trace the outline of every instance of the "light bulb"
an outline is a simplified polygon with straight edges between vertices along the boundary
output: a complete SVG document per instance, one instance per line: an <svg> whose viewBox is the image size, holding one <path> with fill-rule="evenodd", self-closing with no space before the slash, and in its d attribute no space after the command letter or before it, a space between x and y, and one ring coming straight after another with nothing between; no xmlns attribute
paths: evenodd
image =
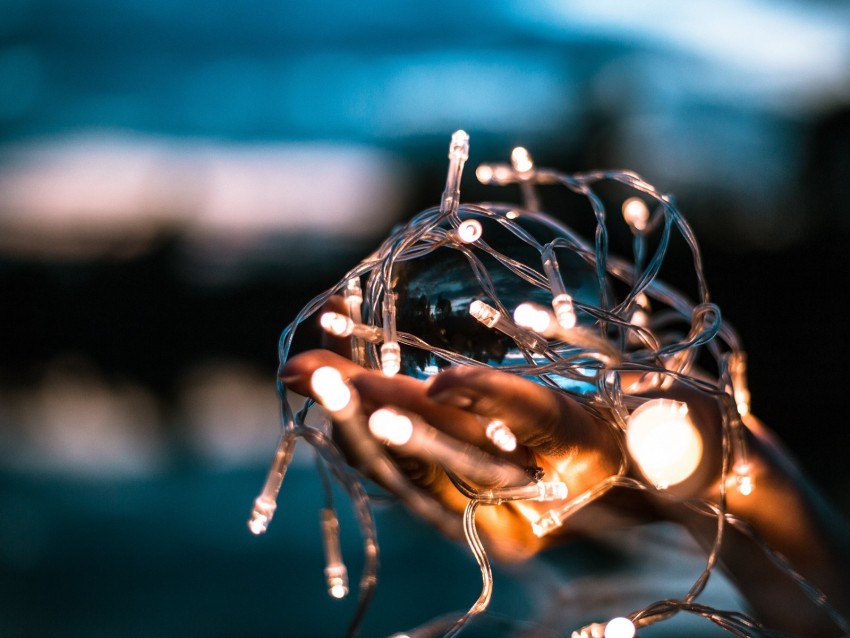
<svg viewBox="0 0 850 638"><path fill-rule="evenodd" d="M350 336L353 332L355 322L350 318L340 313L332 312L326 312L321 315L320 320L321 327L326 331L336 336L343 337Z"/></svg>
<svg viewBox="0 0 850 638"><path fill-rule="evenodd" d="M351 391L338 370L330 366L322 366L314 371L311 377L311 387L323 405L332 412L337 412L344 409L350 403L352 395Z"/></svg>
<svg viewBox="0 0 850 638"><path fill-rule="evenodd" d="M694 472L702 457L702 439L689 417L687 404L667 399L652 399L639 407L629 416L626 433L626 438L628 450L648 480L660 490L684 481Z"/></svg>
<svg viewBox="0 0 850 638"><path fill-rule="evenodd" d="M517 324L524 327L546 336L553 334L551 329L552 317L548 311L530 303L521 303L514 309L514 319Z"/></svg>
<svg viewBox="0 0 850 638"><path fill-rule="evenodd" d="M476 176L480 183L490 185L506 185L515 181L515 171L511 166L504 164L491 164L483 163L476 168Z"/></svg>
<svg viewBox="0 0 850 638"><path fill-rule="evenodd" d="M458 239L463 243L469 244L478 240L482 235L483 231L481 223L477 220L473 219L468 219L461 222L456 231Z"/></svg>
<svg viewBox="0 0 850 638"><path fill-rule="evenodd" d="M606 624L604 632L604 638L633 638L635 635L635 627L632 621L625 617L618 617L611 620Z"/></svg>
<svg viewBox="0 0 850 638"><path fill-rule="evenodd" d="M577 320L572 299L569 294L564 293L554 297L552 303L558 323L565 329L570 329L576 326Z"/></svg>
<svg viewBox="0 0 850 638"><path fill-rule="evenodd" d="M479 300L475 300L470 304L469 312L473 317L486 326L500 331L513 339L517 344L534 352L542 352L549 346L545 339L534 333L519 327L505 318L499 310Z"/></svg>
<svg viewBox="0 0 850 638"><path fill-rule="evenodd" d="M343 564L339 536L339 521L333 509L326 506L321 513L321 529L326 562L326 566L324 571L329 595L334 598L339 599L344 598L349 592L347 567Z"/></svg>
<svg viewBox="0 0 850 638"><path fill-rule="evenodd" d="M517 446L517 442L516 437L503 421L496 419L492 419L487 425L485 431L486 437L501 450L507 452L513 451Z"/></svg>
<svg viewBox="0 0 850 638"><path fill-rule="evenodd" d="M320 324L323 329L332 334L339 337L353 336L374 343L380 342L383 337L382 330L376 326L357 323L349 317L340 313L332 312L324 312L320 318Z"/></svg>
<svg viewBox="0 0 850 638"><path fill-rule="evenodd" d="M511 157L511 163L518 174L527 173L533 170L534 164L529 152L523 147L516 147L512 150Z"/></svg>
<svg viewBox="0 0 850 638"><path fill-rule="evenodd" d="M641 231L645 230L649 216L649 211L647 206L641 198L633 197L624 201L622 207L623 216L627 223L636 230Z"/></svg>
<svg viewBox="0 0 850 638"><path fill-rule="evenodd" d="M400 371L401 361L401 354L400 347L396 340L396 295L391 291L387 291L384 296L383 303L383 339L384 343L381 347L381 364L382 372L387 376L393 376Z"/></svg>
<svg viewBox="0 0 850 638"><path fill-rule="evenodd" d="M375 437L384 442L394 445L404 445L409 441L413 433L413 424L410 418L394 410L386 408L380 408L371 414L369 421L369 429Z"/></svg>
<svg viewBox="0 0 850 638"><path fill-rule="evenodd" d="M276 501L264 495L260 495L255 499L251 517L248 522L248 527L253 534L258 535L265 533L276 509Z"/></svg>

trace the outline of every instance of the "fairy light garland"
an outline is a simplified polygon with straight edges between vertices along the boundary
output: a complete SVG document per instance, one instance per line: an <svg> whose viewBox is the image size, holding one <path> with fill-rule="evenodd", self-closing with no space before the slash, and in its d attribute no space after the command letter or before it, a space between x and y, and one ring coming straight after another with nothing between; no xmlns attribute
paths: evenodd
<svg viewBox="0 0 850 638"><path fill-rule="evenodd" d="M361 412L356 392L334 368L317 369L312 386L329 416L320 428L306 422L315 405L311 400L296 414L284 384L279 380L283 433L263 489L256 499L248 525L253 534L264 534L275 512L277 497L297 441L306 441L351 498L364 542L364 563L358 607L347 634L356 635L377 583L378 536L363 478L350 470L328 432L333 426L359 445L365 458L376 453L372 446L419 446L419 453L448 468L459 468L500 487L476 491L453 471L448 472L457 488L469 501L463 517L463 532L482 573L482 593L465 614L457 618L442 618L396 636L455 636L471 618L487 609L494 584L489 561L474 526L478 507L525 500L549 503L552 507L528 523L539 537L558 529L574 513L615 486L659 493L688 477L699 463L703 443L688 417L686 403L639 398L637 394L678 380L715 396L722 411L722 460L719 503L686 503L689 507L717 521L716 541L707 554L705 570L681 599L667 600L573 631L572 638L632 638L637 630L683 611L701 616L737 636L763 635L765 629L743 613L717 610L695 602L716 563L727 524L747 532L746 526L726 511L726 480L744 496L759 497L749 461L742 417L749 413L745 352L736 333L711 302L695 235L671 198L630 171L596 171L569 175L536 167L527 149L514 148L510 164L481 164L475 174L484 185L519 184L523 206L498 203L460 204L460 181L469 153L469 135L459 130L451 137L446 185L438 207L426 209L393 231L377 250L345 274L341 281L309 302L281 334L278 353L281 365L287 361L298 326L311 319L336 336L350 337L354 362L390 376L404 372L404 353L421 352L436 365L495 365L490 361L398 329L398 295L394 287L396 266L445 250L454 250L465 260L481 294L469 302L467 312L486 329L510 340L515 354L498 368L571 394L578 403L610 415L610 427L622 433L622 460L617 472L582 493L570 495L561 481L523 480L472 454L416 416L385 407L367 417ZM539 211L538 186L559 185L586 198L597 221L593 244L589 244L561 220ZM633 192L622 203L619 216L633 234L633 257L627 261L608 252L609 213L596 189L604 182L618 183ZM657 278L673 234L682 237L691 251L698 294L696 303ZM339 524L329 498L321 513L329 595L341 598L349 593L348 576L339 548ZM577 256L594 273L599 295L594 303L574 297L562 277L558 254ZM551 310L532 300L507 308L486 264L506 269L520 286L549 296ZM439 527L442 522L421 494L403 489L405 478L391 463L372 468L386 485L399 486L400 499L418 515ZM522 262L488 244L488 228L497 228L540 256L537 262ZM496 419L482 424L492 442L505 451L513 449L517 441L507 425ZM830 611L821 594L752 534L779 567L796 579L810 599ZM699 354L714 361L716 380L691 375ZM319 313L327 301L336 294L344 298L349 314ZM522 224L529 220L547 230L548 241L540 240ZM622 388L621 372L638 373L639 381ZM626 475L631 462L639 469L644 481ZM679 450L672 460L670 442L676 440ZM610 281L618 283L619 297L615 300ZM662 440L667 454L657 455Z"/></svg>

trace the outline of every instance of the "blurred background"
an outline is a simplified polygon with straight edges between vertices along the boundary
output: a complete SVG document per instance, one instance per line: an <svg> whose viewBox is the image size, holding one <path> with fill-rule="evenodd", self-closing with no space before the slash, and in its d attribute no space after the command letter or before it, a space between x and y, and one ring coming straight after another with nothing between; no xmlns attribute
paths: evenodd
<svg viewBox="0 0 850 638"><path fill-rule="evenodd" d="M227 1L0 0L0 601L1 636L339 636L349 621L355 601L329 601L324 592L317 516L322 497L310 455L298 453L269 533L255 538L244 525L278 441L277 337L305 302L332 284L382 240L392 225L440 201L451 133L464 128L472 139L461 199L514 199L517 193L476 186L472 171L479 162L506 161L513 146L526 146L538 164L569 172L599 168L630 168L675 197L703 247L708 286L747 349L754 412L780 433L821 488L848 513L850 436L841 415L848 346L843 311L850 288L846 257L850 218L850 1L836 0L646 2L473 0L448 3ZM384 546L385 575L364 635L384 635L472 603L481 578L470 558L390 508L378 514L382 529L402 529ZM359 535L350 524L343 532L353 583L357 581ZM497 599L520 605L511 584L496 587ZM692 280L692 267L682 254L682 284ZM452 569L458 576L422 593Z"/></svg>

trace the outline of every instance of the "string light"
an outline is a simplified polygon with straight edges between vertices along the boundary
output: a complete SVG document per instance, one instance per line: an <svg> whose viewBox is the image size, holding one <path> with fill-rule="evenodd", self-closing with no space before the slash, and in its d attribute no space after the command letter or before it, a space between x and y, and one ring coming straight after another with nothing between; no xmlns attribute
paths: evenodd
<svg viewBox="0 0 850 638"><path fill-rule="evenodd" d="M326 561L325 574L329 595L333 598L340 599L346 597L349 591L347 569L342 559L339 535L339 522L335 512L332 508L322 508L321 517L321 528Z"/></svg>
<svg viewBox="0 0 850 638"><path fill-rule="evenodd" d="M351 336L368 341L372 343L377 343L383 341L383 334L382 330L374 326L357 323L349 317L340 313L332 312L325 312L320 318L320 323L321 327L331 334L340 337L346 337Z"/></svg>
<svg viewBox="0 0 850 638"><path fill-rule="evenodd" d="M655 486L661 490L680 483L692 475L702 459L702 438L688 415L688 404L666 399L654 399L645 403L632 412L629 418L626 439L629 451L644 475Z"/></svg>
<svg viewBox="0 0 850 638"><path fill-rule="evenodd" d="M512 452L517 446L516 436L504 422L498 419L491 419L488 423L485 429L485 434L489 440L501 450L505 452Z"/></svg>
<svg viewBox="0 0 850 638"><path fill-rule="evenodd" d="M377 250L349 271L339 283L313 298L282 332L278 351L281 365L287 361L298 328L319 313L332 296L344 296L348 316L325 313L320 318L323 329L352 340L353 361L386 374L428 375L454 364L494 366L570 395L574 401L610 418L609 428L623 437L624 453L616 472L574 495L562 481L531 480L525 470L458 440L426 423L419 415L384 406L365 416L355 391L335 368L318 368L311 378L313 393L331 416L336 434L356 449L362 476L376 477L418 516L443 530L447 524L442 511L416 489L382 451L389 445L441 464L468 503L463 515L463 533L482 573L482 591L467 612L454 619L443 617L403 635L451 638L474 616L486 610L494 586L488 558L476 530L475 513L480 506L500 507L509 502L528 517L533 533L541 537L560 529L572 515L612 489L647 490L674 499L667 488L685 481L704 462L701 439L684 403L662 399L644 400L638 393L682 382L714 397L722 414L723 461L716 469L721 485L735 484L741 494L758 497L747 449L746 417L751 407L746 378L746 356L737 333L710 300L694 233L669 196L628 170L566 174L536 166L525 147L514 148L510 163L480 164L474 173L481 183L495 185L519 184L524 204L460 203L461 176L469 154L469 135L458 130L450 138L446 184L438 206L422 211L393 230ZM360 599L347 636L355 636L377 581L377 536L367 493L330 436L307 422L313 403L295 413L285 384L279 383L284 432L260 495L255 500L248 526L254 534L264 533L275 511L276 501L296 440L306 440L351 497L363 537L367 567L360 582ZM498 346L454 349L452 340L428 342L429 335L410 332L410 291L398 290L398 269L439 252L460 256L469 267L465 291L438 311L458 320L475 318L478 339ZM744 637L756 624L741 612L729 612L694 603L707 579L700 576L685 598L653 602L643 609L577 630L572 638L632 638L637 630L681 611L696 614ZM586 241L562 220L540 211L536 188L556 184L587 199L597 224L593 242ZM672 234L678 233L693 254L696 302L657 279ZM620 205L623 221L633 233L631 260L609 254L607 203L596 187L612 181L633 192ZM347 585L342 559L335 548L339 533L332 510L323 515L323 537L329 545L326 576L331 596L344 595ZM837 617L822 595L758 538L752 539L800 584L804 595ZM597 284L592 296L566 285L562 273L577 258ZM505 423L495 417L484 424L487 437L502 452L514 450L517 439ZM701 513L733 526L739 526L722 501L702 504ZM690 374L699 352L716 363L717 377ZM497 242L498 236L510 236L524 251L519 258ZM709 552L716 556L726 536L720 532ZM541 515L525 501L549 503ZM624 373L639 376L638 382L620 383ZM850 633L850 624L840 619L841 627ZM627 470L638 469L642 479Z"/></svg>
<svg viewBox="0 0 850 638"><path fill-rule="evenodd" d="M497 330L510 337L520 346L538 353L544 352L548 346L547 341L532 333L517 326L505 317L501 311L480 300L474 300L469 307L469 314L484 325Z"/></svg>

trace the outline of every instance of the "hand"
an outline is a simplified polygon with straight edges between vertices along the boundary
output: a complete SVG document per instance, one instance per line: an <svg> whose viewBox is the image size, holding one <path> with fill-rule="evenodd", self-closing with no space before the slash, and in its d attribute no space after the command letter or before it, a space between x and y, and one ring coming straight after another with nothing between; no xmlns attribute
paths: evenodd
<svg viewBox="0 0 850 638"><path fill-rule="evenodd" d="M464 446L488 453L494 460L524 477L526 468L540 466L544 480L563 480L571 498L588 491L619 472L625 458L621 432L612 425L607 414L593 412L562 391L553 390L521 377L486 367L451 366L426 382L400 375L388 377L377 371L365 369L329 350L314 350L295 356L285 363L281 373L288 387L301 394L313 395L309 377L321 366L331 366L340 371L358 393L364 417L387 405L411 412ZM489 550L504 561L526 558L544 547L599 528L657 519L662 514L647 494L613 490L576 513L563 528L540 539L532 533L531 521L561 503L515 502L479 509L476 521ZM427 456L414 456L361 439L369 432L336 437L350 464L400 498L418 514L450 535L460 537L460 515L468 500L451 481L446 469L460 473L457 468L440 466ZM719 476L719 414L711 398L688 388L678 387L665 394L689 402L692 419L698 423L705 442L703 463L691 478L672 489L679 498L704 493ZM487 422L496 418L504 422L516 436L519 446L512 452L502 452L484 435ZM461 477L478 488L504 487L492 479ZM406 481L387 469L387 464L400 469Z"/></svg>

